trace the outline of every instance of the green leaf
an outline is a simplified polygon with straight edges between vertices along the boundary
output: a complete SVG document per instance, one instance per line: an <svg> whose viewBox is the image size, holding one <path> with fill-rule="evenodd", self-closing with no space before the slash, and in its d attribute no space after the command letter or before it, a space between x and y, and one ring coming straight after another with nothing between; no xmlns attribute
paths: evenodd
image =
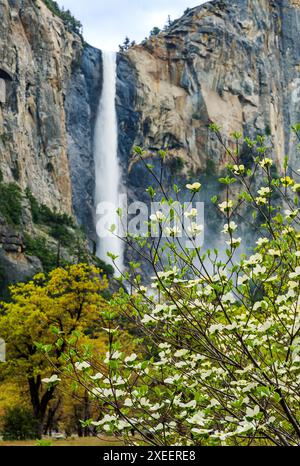
<svg viewBox="0 0 300 466"><path fill-rule="evenodd" d="M63 346L64 342L65 341L61 338L59 338L56 342L55 344L57 348L61 348Z"/></svg>
<svg viewBox="0 0 300 466"><path fill-rule="evenodd" d="M216 123L212 123L209 125L209 129L213 132L219 132L221 128L221 127L216 124Z"/></svg>
<svg viewBox="0 0 300 466"><path fill-rule="evenodd" d="M154 198L156 194L154 188L153 190L153 186L152 188L151 186L147 188L146 191L152 199Z"/></svg>
<svg viewBox="0 0 300 466"><path fill-rule="evenodd" d="M232 135L233 138L238 141L239 140L242 138L242 134L238 132L233 132Z"/></svg>
<svg viewBox="0 0 300 466"><path fill-rule="evenodd" d="M281 396L276 392L275 391L273 398L274 396L274 399L278 404L281 400Z"/></svg>
<svg viewBox="0 0 300 466"><path fill-rule="evenodd" d="M167 152L163 150L160 150L158 153L160 157L164 160L167 156Z"/></svg>
<svg viewBox="0 0 300 466"><path fill-rule="evenodd" d="M141 147L137 146L136 145L133 149L134 153L136 153L136 154L141 156L145 153L144 152Z"/></svg>
<svg viewBox="0 0 300 466"><path fill-rule="evenodd" d="M112 254L114 253L107 252L107 256L113 260L114 262L118 257L119 256Z"/></svg>
<svg viewBox="0 0 300 466"><path fill-rule="evenodd" d="M234 178L232 178L228 176L225 178L219 178L219 182L223 184L229 185L236 182L236 179Z"/></svg>
<svg viewBox="0 0 300 466"><path fill-rule="evenodd" d="M60 335L60 329L54 326L52 326L50 327L51 333L58 335L59 333Z"/></svg>

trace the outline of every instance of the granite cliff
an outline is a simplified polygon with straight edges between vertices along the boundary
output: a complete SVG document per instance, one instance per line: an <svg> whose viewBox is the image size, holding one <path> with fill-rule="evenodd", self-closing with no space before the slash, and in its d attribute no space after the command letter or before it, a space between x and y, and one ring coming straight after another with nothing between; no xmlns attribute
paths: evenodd
<svg viewBox="0 0 300 466"><path fill-rule="evenodd" d="M205 171L208 164L215 166L218 172L224 165L224 157L207 130L210 120L219 124L225 137L235 130L247 135L261 133L269 135L275 149L276 163L281 167L285 153L289 154L296 165L295 141L291 137L290 126L300 119L300 49L299 44L300 2L287 0L236 0L226 1L216 0L190 10L172 25L168 31L160 34L129 50L127 56L135 71L137 85L134 108L139 114L134 143L153 149L169 146L170 150L184 160L186 170Z"/></svg>
<svg viewBox="0 0 300 466"><path fill-rule="evenodd" d="M226 156L208 130L209 121L220 124L225 137L232 131L239 131L245 135L261 133L267 134L275 149L274 155L278 168L282 166L285 154L289 154L293 164L297 168L296 142L291 137L290 126L300 120L300 0L216 0L189 10L168 29L118 55L117 105L119 129L119 156L122 164L124 181L131 198L142 198L149 180L142 166L131 159L131 150L134 144L153 151L166 146L180 163L170 167L166 176L184 180L193 175L207 181L206 197L213 190L214 180L226 163ZM5 182L16 181L22 189L29 188L38 201L51 207L75 216L79 224L83 225L91 241L95 240L93 221L94 167L93 162L93 129L102 86L102 71L101 52L85 43L79 35L69 30L61 19L52 13L41 0L0 0L0 166Z"/></svg>

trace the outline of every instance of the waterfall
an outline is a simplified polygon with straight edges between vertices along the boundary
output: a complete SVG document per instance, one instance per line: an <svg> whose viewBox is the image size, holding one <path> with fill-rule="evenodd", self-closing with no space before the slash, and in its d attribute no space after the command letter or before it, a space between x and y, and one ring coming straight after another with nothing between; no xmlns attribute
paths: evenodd
<svg viewBox="0 0 300 466"><path fill-rule="evenodd" d="M115 236L121 231L118 229L112 233L109 230L112 224L118 226L119 220L116 210L119 208L119 196L121 185L121 169L118 162L118 131L116 107L116 53L110 52L102 52L103 70L103 85L102 90L95 127L94 142L95 180L95 200L96 216L97 238L97 256L105 262L112 264L112 260L107 255L107 251L119 257L116 261L117 266L122 272L123 268L123 241Z"/></svg>

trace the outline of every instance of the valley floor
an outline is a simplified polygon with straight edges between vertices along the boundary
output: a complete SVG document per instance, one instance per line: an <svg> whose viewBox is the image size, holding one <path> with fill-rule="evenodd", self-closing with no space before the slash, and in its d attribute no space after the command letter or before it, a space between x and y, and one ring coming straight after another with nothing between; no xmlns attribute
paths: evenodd
<svg viewBox="0 0 300 466"><path fill-rule="evenodd" d="M122 441L114 438L109 437L105 438L103 437L100 439L96 437L88 437L84 438L73 438L62 440L51 440L51 446L121 446L123 445ZM38 441L32 440L27 441L0 441L0 447L5 446L36 446Z"/></svg>

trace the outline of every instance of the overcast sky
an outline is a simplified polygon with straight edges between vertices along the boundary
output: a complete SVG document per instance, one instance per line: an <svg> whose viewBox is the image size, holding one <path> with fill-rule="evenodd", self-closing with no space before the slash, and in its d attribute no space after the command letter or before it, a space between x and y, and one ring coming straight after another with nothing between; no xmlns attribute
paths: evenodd
<svg viewBox="0 0 300 466"><path fill-rule="evenodd" d="M143 40L154 26L163 27L166 22L169 14L173 20L179 17L187 7L193 7L207 2L203 0L57 0L59 5L71 10L75 17L80 20L84 28L84 36L86 41L90 44L104 50L118 50L118 44L123 42L125 36L129 36L130 39L139 42Z"/></svg>

